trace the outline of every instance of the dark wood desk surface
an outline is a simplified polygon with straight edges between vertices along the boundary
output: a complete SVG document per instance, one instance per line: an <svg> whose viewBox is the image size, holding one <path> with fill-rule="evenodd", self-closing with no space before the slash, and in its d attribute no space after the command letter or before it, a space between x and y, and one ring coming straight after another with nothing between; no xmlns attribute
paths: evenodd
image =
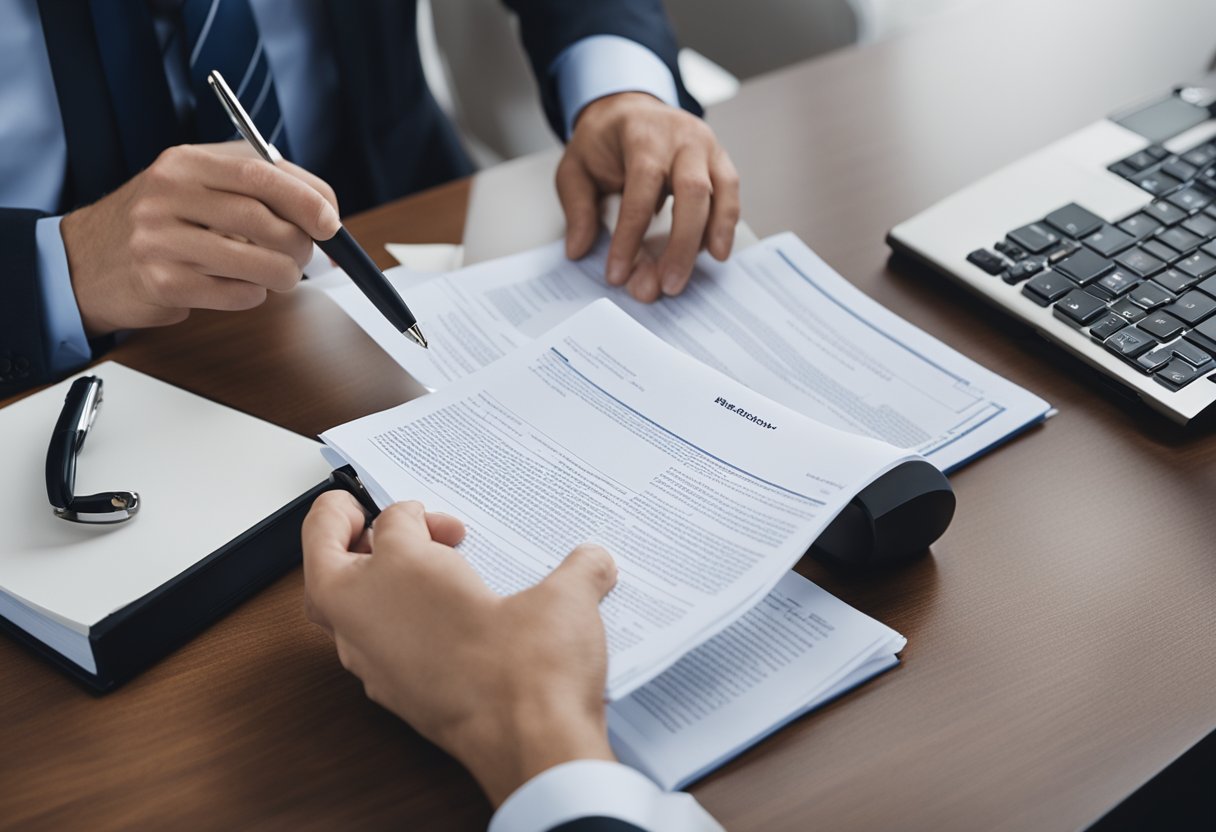
<svg viewBox="0 0 1216 832"><path fill-rule="evenodd" d="M806 575L909 636L902 667L789 727L694 787L693 793L730 829L1074 829L1086 826L1216 727L1216 663L1211 654L1216 618L1216 512L1216 444L1209 432L1184 432L1104 394L1051 351L1017 335L995 314L921 268L889 260L882 238L887 228L969 181L1139 96L1201 73L1216 45L1216 8L1204 0L1111 4L1097 0L1031 0L969 8L911 36L841 53L752 82L710 117L743 173L747 217L760 234L791 228L865 291L971 356L1049 399L1062 411L1046 425L955 475L959 514L931 557L899 572L865 579L838 577L806 563ZM326 639L303 620L298 569L122 690L101 700L89 696L5 640L0 640L0 825L52 828L299 828L472 829L484 826L490 809L461 769L363 697L359 684L341 670ZM135 336L111 357L307 435L419 393L360 331L319 296L298 291L241 316L198 314L182 327ZM351 224L363 241L459 241L469 186L460 183L367 214Z"/></svg>

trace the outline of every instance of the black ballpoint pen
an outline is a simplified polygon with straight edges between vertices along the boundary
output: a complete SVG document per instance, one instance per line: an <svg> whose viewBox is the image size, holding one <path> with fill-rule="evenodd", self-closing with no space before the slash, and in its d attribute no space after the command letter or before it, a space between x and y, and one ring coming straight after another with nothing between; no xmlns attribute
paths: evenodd
<svg viewBox="0 0 1216 832"><path fill-rule="evenodd" d="M357 243L344 226L340 226L336 234L328 240L316 241L321 250L335 261L388 321L423 348L428 348L428 344L409 308L363 248ZM218 71L211 71L208 76L208 83L237 130L264 160L274 165L281 157L278 151L264 139Z"/></svg>

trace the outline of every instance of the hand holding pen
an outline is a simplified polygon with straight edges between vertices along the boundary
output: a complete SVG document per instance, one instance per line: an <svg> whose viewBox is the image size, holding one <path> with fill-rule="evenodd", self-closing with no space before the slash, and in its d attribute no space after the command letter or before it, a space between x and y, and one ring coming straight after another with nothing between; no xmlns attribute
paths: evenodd
<svg viewBox="0 0 1216 832"><path fill-rule="evenodd" d="M414 315L370 257L358 244L345 227L340 226L335 234L327 239L316 239L318 246L337 263L387 320L421 347L427 348L428 344L417 323ZM218 71L212 71L208 77L209 84L238 131L267 163L276 164L283 159L274 146L265 141L255 125Z"/></svg>
<svg viewBox="0 0 1216 832"><path fill-rule="evenodd" d="M250 155L244 141L215 144L181 145L166 149L149 166L102 199L67 214L58 225L82 325L89 337L180 322L195 309L234 311L250 309L263 303L269 293L293 290L317 248L312 240L332 238L341 226L334 193L325 181L288 162L275 168ZM39 240L45 231L56 233L54 220L39 223Z"/></svg>

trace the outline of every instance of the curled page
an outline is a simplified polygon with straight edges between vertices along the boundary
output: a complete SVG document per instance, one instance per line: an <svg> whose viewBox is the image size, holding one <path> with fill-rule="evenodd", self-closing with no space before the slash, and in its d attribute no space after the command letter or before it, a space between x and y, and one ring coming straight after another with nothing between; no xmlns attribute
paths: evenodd
<svg viewBox="0 0 1216 832"><path fill-rule="evenodd" d="M632 692L761 601L858 490L911 455L888 444L822 425L766 398L664 343L608 301L599 301L490 366L419 400L329 430L321 439L354 466L379 503L414 498L464 519L470 531L460 550L490 586L505 595L538 583L574 546L589 540L606 546L616 559L621 578L601 606L610 652L607 696L612 700Z"/></svg>

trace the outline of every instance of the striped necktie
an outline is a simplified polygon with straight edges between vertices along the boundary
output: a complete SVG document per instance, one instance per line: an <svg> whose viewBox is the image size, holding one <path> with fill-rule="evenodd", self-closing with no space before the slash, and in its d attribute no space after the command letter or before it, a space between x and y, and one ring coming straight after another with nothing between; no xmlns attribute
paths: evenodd
<svg viewBox="0 0 1216 832"><path fill-rule="evenodd" d="M266 140L276 145L283 155L290 158L282 116L270 68L250 5L248 0L183 0L181 8L188 73L195 98L197 135L200 141L222 141L238 137L230 121L207 84L207 74L215 69L221 72Z"/></svg>

